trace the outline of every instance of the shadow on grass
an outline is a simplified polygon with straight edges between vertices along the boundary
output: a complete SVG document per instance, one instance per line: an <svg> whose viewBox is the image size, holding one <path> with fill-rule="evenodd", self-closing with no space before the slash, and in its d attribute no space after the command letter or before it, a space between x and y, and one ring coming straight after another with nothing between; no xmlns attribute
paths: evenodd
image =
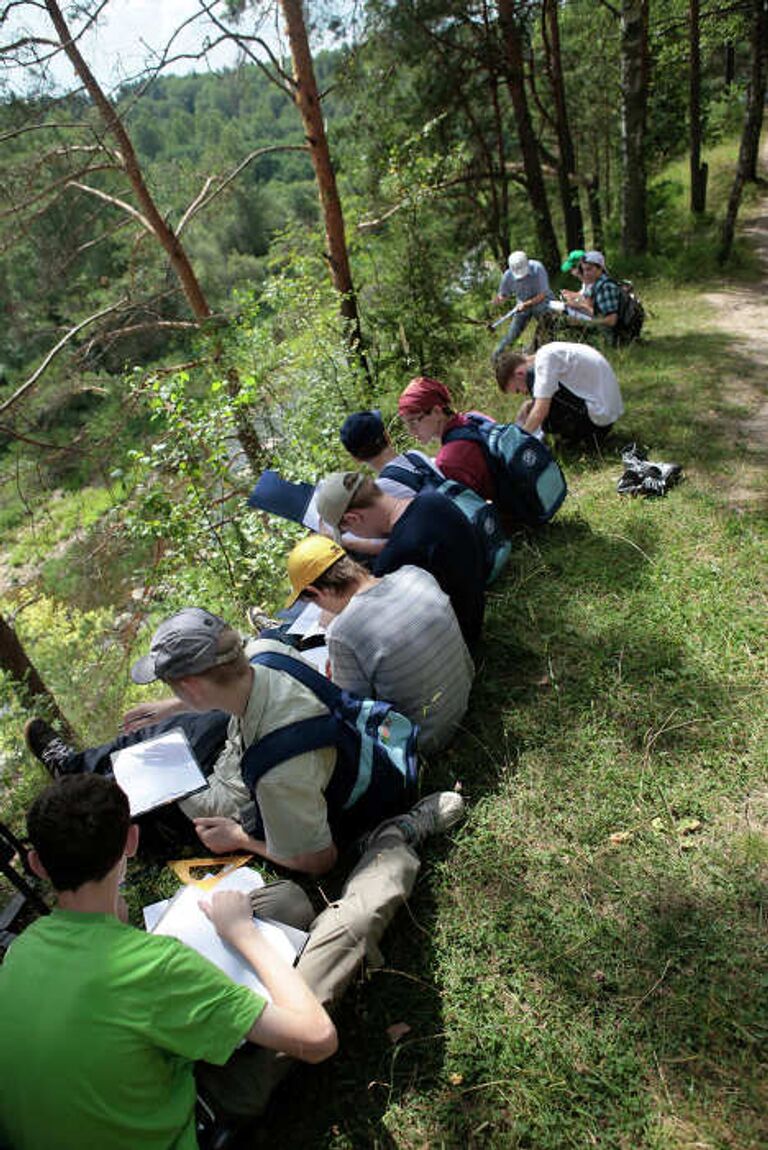
<svg viewBox="0 0 768 1150"><path fill-rule="evenodd" d="M244 1134L237 1144L242 1150L264 1146L279 1146L289 1150L311 1150L316 1147L333 1147L339 1150L392 1150L404 1144L381 1120L388 1109L434 1088L441 1076L444 1059L444 1032L440 986L435 977L434 945L435 901L429 883L422 876L407 909L402 910L382 941L386 965L349 989L334 1017L341 1040L338 1055L318 1067L298 1067L275 1094L257 1130ZM386 1030L401 1022L410 1028L396 1044L391 1041ZM448 852L448 844L443 840L428 851L432 863Z"/></svg>

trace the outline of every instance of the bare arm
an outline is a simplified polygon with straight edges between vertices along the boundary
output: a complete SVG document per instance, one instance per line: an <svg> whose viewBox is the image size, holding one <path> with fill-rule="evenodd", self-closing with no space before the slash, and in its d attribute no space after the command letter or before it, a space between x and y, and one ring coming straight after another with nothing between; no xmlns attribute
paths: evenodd
<svg viewBox="0 0 768 1150"><path fill-rule="evenodd" d="M524 301L519 304L520 310L529 310L536 306L547 298L549 293L545 290Z"/></svg>
<svg viewBox="0 0 768 1150"><path fill-rule="evenodd" d="M549 413L551 402L550 398L535 399L527 414L525 420L521 425L523 429L528 432L533 432L539 429Z"/></svg>
<svg viewBox="0 0 768 1150"><path fill-rule="evenodd" d="M121 724L121 732L126 733L158 722L173 715L189 710L181 701L175 698L145 702L128 710L123 717Z"/></svg>
<svg viewBox="0 0 768 1150"><path fill-rule="evenodd" d="M193 819L196 831L203 844L214 854L222 854L237 851L252 853L292 870L314 875L326 874L334 865L339 855L335 844L314 852L306 852L287 858L278 858L268 852L266 842L248 835L242 826L235 819L219 816L197 818Z"/></svg>
<svg viewBox="0 0 768 1150"><path fill-rule="evenodd" d="M367 555L378 555L383 549L386 544L386 539L365 539L345 532L342 536L342 545L348 550Z"/></svg>
<svg viewBox="0 0 768 1150"><path fill-rule="evenodd" d="M240 892L230 891L215 893L209 902L202 902L201 906L222 938L237 949L242 956L256 971L272 998L246 1035L248 1041L282 1052L311 1063L317 1063L331 1056L339 1046L336 1031L328 1015L296 970L283 960L253 924L249 898Z"/></svg>

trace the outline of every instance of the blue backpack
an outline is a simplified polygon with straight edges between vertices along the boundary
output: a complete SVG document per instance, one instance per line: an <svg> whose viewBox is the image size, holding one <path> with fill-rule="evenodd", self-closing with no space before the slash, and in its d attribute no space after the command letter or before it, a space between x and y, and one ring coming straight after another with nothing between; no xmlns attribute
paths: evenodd
<svg viewBox="0 0 768 1150"><path fill-rule="evenodd" d="M500 424L478 413L467 413L467 425L452 429L443 435L443 442L466 440L479 443L483 448L495 485L495 501L502 512L518 523L531 527L542 525L550 520L562 504L567 494L567 486L562 470L544 442L514 424Z"/></svg>
<svg viewBox="0 0 768 1150"><path fill-rule="evenodd" d="M246 751L241 762L242 777L250 789L257 807L254 837L264 838L264 825L255 796L257 782L276 765L300 754L326 747L337 748L337 762L325 794L329 827L337 846L350 843L385 819L408 810L416 798L418 775L416 747L418 728L386 702L363 699L340 689L312 667L298 659L275 652L261 652L249 661L286 673L312 691L328 710L327 714L295 722L265 735Z"/></svg>
<svg viewBox="0 0 768 1150"><path fill-rule="evenodd" d="M414 452L405 452L404 456L415 470L410 470L393 463L386 464L379 475L401 483L417 493L427 488L432 489L445 496L456 505L473 526L480 542L485 562L486 585L490 585L498 576L508 561L511 551L511 545L502 527L496 507L470 488L459 482L442 476L424 457Z"/></svg>

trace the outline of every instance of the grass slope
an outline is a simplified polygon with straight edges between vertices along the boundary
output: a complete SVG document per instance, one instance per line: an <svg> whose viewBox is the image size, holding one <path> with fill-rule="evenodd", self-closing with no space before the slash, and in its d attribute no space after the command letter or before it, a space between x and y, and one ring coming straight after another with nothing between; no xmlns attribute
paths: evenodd
<svg viewBox="0 0 768 1150"><path fill-rule="evenodd" d="M765 525L759 511L761 459L743 433L763 370L715 320L700 291L650 280L642 290L653 312L647 344L615 354L628 411L603 458L564 457L571 494L554 523L537 535L519 538L509 569L489 595L487 633L470 713L456 745L427 769L427 790L461 781L470 804L468 823L448 840L430 845L414 899L385 939L386 964L349 992L339 1015L342 1050L328 1065L297 1072L278 1096L267 1121L240 1144L343 1150L392 1147L617 1148L624 1150L742 1150L767 1144L765 1053L768 1025L765 884L768 860L768 786L765 779ZM652 457L682 461L687 479L662 502L627 501L615 495L619 446L632 438L650 446ZM0 786L0 817L17 817L43 777L15 746ZM500 415L512 413L488 386L484 347L467 370L470 402ZM395 1046L386 1028L401 1021L411 1028ZM144 893L160 876L133 872Z"/></svg>
<svg viewBox="0 0 768 1150"><path fill-rule="evenodd" d="M387 943L388 967L348 1001L341 1016L342 1052L335 1061L286 1088L269 1132L284 1146L365 1147L675 1148L758 1147L766 1143L765 1053L768 1034L765 891L768 856L768 790L765 779L765 532L759 509L759 461L737 430L751 409L760 368L717 330L699 294L651 290L650 341L616 356L628 408L620 435L601 460L567 457L571 496L553 524L537 537L521 538L508 572L491 593L484 656L463 738L428 772L428 788L462 780L472 812L452 843L431 851L411 913L402 915ZM615 494L618 444L633 437L652 447L652 456L682 461L688 478L662 502L625 501ZM499 412L499 399L479 384L468 389L472 402ZM412 1028L394 1048L386 1028L399 1021ZM301 1126L288 1102L299 1090L304 1098Z"/></svg>

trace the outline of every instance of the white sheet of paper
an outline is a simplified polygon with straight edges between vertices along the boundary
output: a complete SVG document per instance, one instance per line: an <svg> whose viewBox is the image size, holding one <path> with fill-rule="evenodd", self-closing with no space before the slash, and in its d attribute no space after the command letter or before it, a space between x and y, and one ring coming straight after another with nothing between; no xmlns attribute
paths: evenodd
<svg viewBox="0 0 768 1150"><path fill-rule="evenodd" d="M207 784L185 735L181 728L122 749L111 755L115 780L128 797L132 817L187 796L204 788Z"/></svg>
<svg viewBox="0 0 768 1150"><path fill-rule="evenodd" d="M319 647L314 647L301 652L302 658L309 663L322 674L325 675L326 671L326 667L329 655L327 646L323 645Z"/></svg>
<svg viewBox="0 0 768 1150"><path fill-rule="evenodd" d="M199 902L210 898L215 891L234 889L247 893L263 885L263 880L258 873L247 868L240 868L223 878L213 891L206 891L192 885L184 886L172 900L153 929L153 933L174 937L199 952L236 982L249 988L271 1001L271 997L256 973L237 951L222 940L200 907ZM306 936L303 932L293 932L299 945L294 945L278 925L259 919L254 919L257 929L264 932L269 941L287 963L292 965Z"/></svg>
<svg viewBox="0 0 768 1150"><path fill-rule="evenodd" d="M156 925L167 908L170 904L170 899L166 899L144 906L142 910L145 928L146 932L153 932Z"/></svg>
<svg viewBox="0 0 768 1150"><path fill-rule="evenodd" d="M303 636L318 633L324 629L320 625L320 619L322 611L318 604L310 601L304 608L288 628L288 633Z"/></svg>

